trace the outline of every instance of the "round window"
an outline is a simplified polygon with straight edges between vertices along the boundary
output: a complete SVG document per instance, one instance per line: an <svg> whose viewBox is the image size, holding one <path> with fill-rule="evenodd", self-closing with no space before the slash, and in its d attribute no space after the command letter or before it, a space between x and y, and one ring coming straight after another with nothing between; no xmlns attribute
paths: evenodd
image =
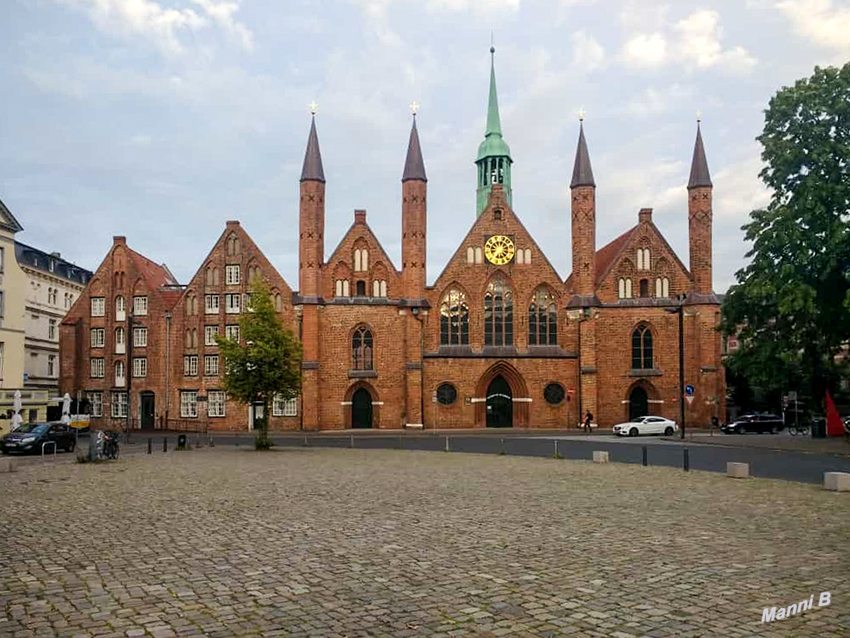
<svg viewBox="0 0 850 638"><path fill-rule="evenodd" d="M454 386L448 383L443 383L438 387L436 392L437 400L440 404L445 406L453 404L457 398L457 391Z"/></svg>
<svg viewBox="0 0 850 638"><path fill-rule="evenodd" d="M544 397L547 403L551 405L557 405L563 402L565 395L565 390L559 383L549 383L544 390Z"/></svg>

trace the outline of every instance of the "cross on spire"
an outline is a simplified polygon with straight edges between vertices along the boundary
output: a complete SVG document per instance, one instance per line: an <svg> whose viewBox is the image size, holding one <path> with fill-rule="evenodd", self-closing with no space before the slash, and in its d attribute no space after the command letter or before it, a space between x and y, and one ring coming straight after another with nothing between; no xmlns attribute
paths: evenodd
<svg viewBox="0 0 850 638"><path fill-rule="evenodd" d="M586 115L586 111L583 107L579 109L578 113L579 121L582 122L584 121Z"/></svg>
<svg viewBox="0 0 850 638"><path fill-rule="evenodd" d="M414 100L409 106L410 109L413 115L416 116L420 107L420 104Z"/></svg>
<svg viewBox="0 0 850 638"><path fill-rule="evenodd" d="M310 109L312 115L315 115L317 112L318 105L314 99L308 106Z"/></svg>

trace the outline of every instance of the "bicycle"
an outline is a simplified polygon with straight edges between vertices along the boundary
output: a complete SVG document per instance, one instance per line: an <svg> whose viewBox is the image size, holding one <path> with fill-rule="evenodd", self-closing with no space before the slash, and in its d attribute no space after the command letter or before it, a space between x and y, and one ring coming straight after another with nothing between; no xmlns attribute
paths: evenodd
<svg viewBox="0 0 850 638"><path fill-rule="evenodd" d="M805 436L809 434L810 428L808 424L800 424L796 425L789 425L789 433L794 436L799 435Z"/></svg>

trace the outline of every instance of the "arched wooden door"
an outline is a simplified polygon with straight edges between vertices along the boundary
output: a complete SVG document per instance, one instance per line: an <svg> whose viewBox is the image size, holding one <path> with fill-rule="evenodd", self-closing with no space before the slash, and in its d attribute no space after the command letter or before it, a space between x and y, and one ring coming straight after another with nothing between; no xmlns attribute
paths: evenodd
<svg viewBox="0 0 850 638"><path fill-rule="evenodd" d="M364 388L360 388L352 395L351 414L351 424L352 428L361 429L367 429L372 428L372 398L369 392Z"/></svg>
<svg viewBox="0 0 850 638"><path fill-rule="evenodd" d="M629 397L629 419L630 421L649 414L648 405L648 396L646 390L642 387L636 386L632 391Z"/></svg>
<svg viewBox="0 0 850 638"><path fill-rule="evenodd" d="M513 426L513 404L511 387L502 375L495 377L488 387L486 401L487 427L501 428Z"/></svg>

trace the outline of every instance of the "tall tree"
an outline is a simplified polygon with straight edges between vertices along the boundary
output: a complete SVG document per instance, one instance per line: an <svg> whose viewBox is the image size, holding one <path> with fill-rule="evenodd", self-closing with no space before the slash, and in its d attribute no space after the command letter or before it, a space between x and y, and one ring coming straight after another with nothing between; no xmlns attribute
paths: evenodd
<svg viewBox="0 0 850 638"><path fill-rule="evenodd" d="M729 359L729 367L765 392L794 389L806 394L819 403L827 386L834 386L845 364L837 355L850 337L850 128L850 63L840 68L816 68L813 75L777 92L768 105L763 133L758 139L763 146L762 158L766 166L759 175L773 193L768 207L750 212L751 221L743 227L747 241L754 243L747 255L752 261L736 274L737 282L730 290L723 308L722 328L728 335L740 330L740 350Z"/></svg>
<svg viewBox="0 0 850 638"><path fill-rule="evenodd" d="M277 394L284 400L295 398L300 387L301 346L290 330L285 328L276 314L268 286L258 277L251 285L248 308L239 320L241 340L231 340L221 336L217 337L219 349L224 358L224 389L230 397L244 404L262 403L263 409L260 433L256 441L257 449L269 448L268 429L269 406Z"/></svg>

